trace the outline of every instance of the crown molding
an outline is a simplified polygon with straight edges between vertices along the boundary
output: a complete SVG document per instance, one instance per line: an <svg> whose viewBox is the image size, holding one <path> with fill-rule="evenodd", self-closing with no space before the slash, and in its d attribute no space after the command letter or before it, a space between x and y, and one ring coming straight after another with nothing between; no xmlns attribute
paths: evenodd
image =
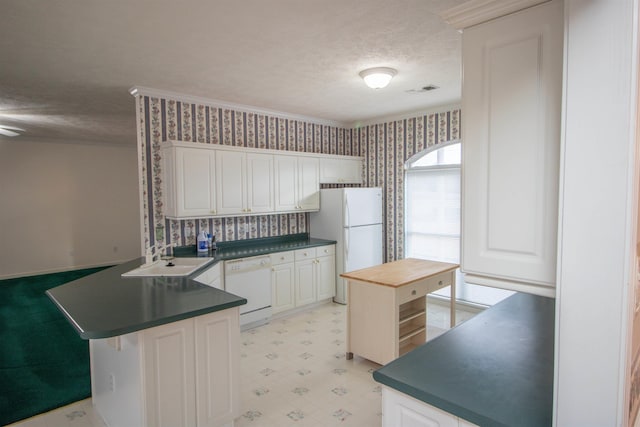
<svg viewBox="0 0 640 427"><path fill-rule="evenodd" d="M460 5L444 11L439 14L448 24L461 31L466 28L503 16L540 4L550 1L551 0L471 0Z"/></svg>
<svg viewBox="0 0 640 427"><path fill-rule="evenodd" d="M349 129L348 123L330 120L321 119L300 115L273 110L259 108L247 105L230 103L222 101L170 91L162 90L140 86L134 86L128 91L133 97L141 96L145 96L174 99L186 102L202 104L212 107L252 113L260 114L293 120L308 122L323 125Z"/></svg>
<svg viewBox="0 0 640 427"><path fill-rule="evenodd" d="M356 129L371 125L382 124L402 120L415 118L427 115L461 109L461 105L459 103L443 105L427 109L415 110L395 115L383 116L366 120L353 122L350 127L352 129Z"/></svg>

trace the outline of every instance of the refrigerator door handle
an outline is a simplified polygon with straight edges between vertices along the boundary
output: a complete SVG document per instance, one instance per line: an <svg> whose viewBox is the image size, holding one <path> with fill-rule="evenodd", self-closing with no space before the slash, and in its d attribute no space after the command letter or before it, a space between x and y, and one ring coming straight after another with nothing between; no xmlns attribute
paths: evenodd
<svg viewBox="0 0 640 427"><path fill-rule="evenodd" d="M345 209L344 216L344 225L345 227L349 227L350 225L349 206L347 197L345 197L344 200L344 211Z"/></svg>
<svg viewBox="0 0 640 427"><path fill-rule="evenodd" d="M347 227L348 228L344 228L345 234L345 238L344 242L345 248L345 266L347 261L349 257L349 228Z"/></svg>

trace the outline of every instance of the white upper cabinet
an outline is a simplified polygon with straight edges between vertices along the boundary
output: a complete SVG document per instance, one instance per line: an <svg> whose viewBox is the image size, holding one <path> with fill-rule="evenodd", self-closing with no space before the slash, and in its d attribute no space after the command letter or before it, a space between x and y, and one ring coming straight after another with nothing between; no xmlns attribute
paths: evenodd
<svg viewBox="0 0 640 427"><path fill-rule="evenodd" d="M217 208L219 215L235 215L245 213L247 208L246 199L246 154L241 152L231 151L217 151L216 166L216 172Z"/></svg>
<svg viewBox="0 0 640 427"><path fill-rule="evenodd" d="M274 155L275 185L275 208L276 212L295 211L319 210L319 159L312 157L281 155Z"/></svg>
<svg viewBox="0 0 640 427"><path fill-rule="evenodd" d="M236 151L217 150L216 165L216 181L217 211L219 215L245 215L273 211L274 204L273 197L274 184L273 175L273 156L268 154L247 153Z"/></svg>
<svg viewBox="0 0 640 427"><path fill-rule="evenodd" d="M319 159L312 157L298 157L298 205L300 210L319 210Z"/></svg>
<svg viewBox="0 0 640 427"><path fill-rule="evenodd" d="M247 153L247 207L250 213L268 213L274 211L274 165L273 156L269 154L265 154Z"/></svg>
<svg viewBox="0 0 640 427"><path fill-rule="evenodd" d="M163 189L165 204L165 216L170 217L186 217L207 216L216 215L215 172L215 151L205 151L189 147L166 146L162 148L164 175L163 180Z"/></svg>
<svg viewBox="0 0 640 427"><path fill-rule="evenodd" d="M339 183L362 184L362 180L363 162L362 158L357 157L351 158L328 157L320 159L320 183Z"/></svg>
<svg viewBox="0 0 640 427"><path fill-rule="evenodd" d="M561 1L552 1L464 29L462 46L464 75L462 100L463 122L462 194L463 200L461 266L467 282L553 296L555 283L557 234L563 43L563 6Z"/></svg>
<svg viewBox="0 0 640 427"><path fill-rule="evenodd" d="M297 209L298 203L298 195L297 190L298 184L297 173L297 159L291 156L275 155L274 160L275 184L276 184L275 193L275 211L293 211Z"/></svg>
<svg viewBox="0 0 640 427"><path fill-rule="evenodd" d="M162 144L163 168L163 191L166 216L170 218L190 218L220 216L231 216L313 211L319 210L319 197L321 164L324 169L323 183L362 183L362 157L330 155L315 153L304 153L175 141L167 141Z"/></svg>

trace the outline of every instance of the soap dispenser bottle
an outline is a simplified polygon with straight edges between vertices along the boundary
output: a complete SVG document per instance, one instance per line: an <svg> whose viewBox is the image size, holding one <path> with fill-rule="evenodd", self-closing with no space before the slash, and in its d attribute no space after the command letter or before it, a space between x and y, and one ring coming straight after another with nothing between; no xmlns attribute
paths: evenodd
<svg viewBox="0 0 640 427"><path fill-rule="evenodd" d="M200 253L207 253L208 251L208 239L207 234L205 231L201 231L198 235L197 240L197 252Z"/></svg>

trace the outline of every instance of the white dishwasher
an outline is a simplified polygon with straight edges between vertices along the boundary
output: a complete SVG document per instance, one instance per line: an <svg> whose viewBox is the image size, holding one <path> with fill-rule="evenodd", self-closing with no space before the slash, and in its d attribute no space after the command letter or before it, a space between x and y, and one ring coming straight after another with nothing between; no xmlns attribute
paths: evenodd
<svg viewBox="0 0 640 427"><path fill-rule="evenodd" d="M272 294L271 287L271 263L270 256L266 255L240 259L225 261L225 290L230 293L247 299L247 304L240 306L240 325L265 323L272 316L271 299Z"/></svg>

